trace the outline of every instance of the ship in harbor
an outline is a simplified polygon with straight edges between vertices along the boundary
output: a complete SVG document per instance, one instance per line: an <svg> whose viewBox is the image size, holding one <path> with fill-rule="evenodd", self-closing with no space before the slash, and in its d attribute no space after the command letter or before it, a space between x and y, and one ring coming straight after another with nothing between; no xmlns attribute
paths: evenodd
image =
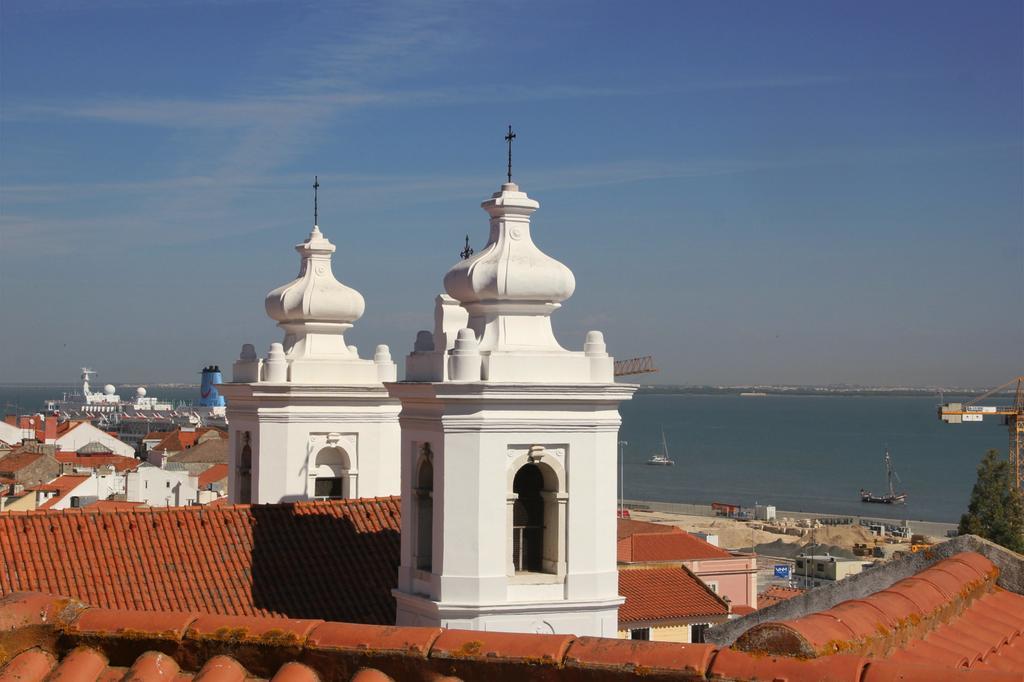
<svg viewBox="0 0 1024 682"><path fill-rule="evenodd" d="M211 366L203 369L203 378L200 388L200 398L198 404L187 400L169 401L147 394L145 386L136 387L134 399L123 399L113 384L106 384L101 391L93 391L89 382L97 373L87 368L82 368L82 390L67 392L58 399L46 400L46 413L57 417L62 420L87 420L104 429L115 430L125 421L138 420L165 422L178 424L207 425L214 423L226 423L224 399L217 391L216 385L223 381L219 367Z"/></svg>
<svg viewBox="0 0 1024 682"><path fill-rule="evenodd" d="M888 493L881 495L874 495L869 491L862 488L860 494L862 502L869 503L898 504L904 504L908 495L905 493L896 493L894 488L893 479L901 483L892 463L892 459L887 448L884 457L888 484Z"/></svg>

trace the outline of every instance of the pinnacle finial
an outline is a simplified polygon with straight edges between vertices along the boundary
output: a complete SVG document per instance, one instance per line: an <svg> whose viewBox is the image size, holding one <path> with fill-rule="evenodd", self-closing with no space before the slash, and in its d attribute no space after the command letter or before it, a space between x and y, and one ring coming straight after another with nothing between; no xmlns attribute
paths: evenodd
<svg viewBox="0 0 1024 682"><path fill-rule="evenodd" d="M512 141L517 138L515 133L514 133L511 125L508 126L508 131L504 138L508 146L508 157L507 174L508 182L512 183Z"/></svg>
<svg viewBox="0 0 1024 682"><path fill-rule="evenodd" d="M469 240L468 233L465 238L465 245L463 249L460 253L460 255L463 260L467 259L474 254L474 251L470 245Z"/></svg>
<svg viewBox="0 0 1024 682"><path fill-rule="evenodd" d="M318 188L319 190L318 176L315 176L313 187L314 191L314 226L318 226Z"/></svg>

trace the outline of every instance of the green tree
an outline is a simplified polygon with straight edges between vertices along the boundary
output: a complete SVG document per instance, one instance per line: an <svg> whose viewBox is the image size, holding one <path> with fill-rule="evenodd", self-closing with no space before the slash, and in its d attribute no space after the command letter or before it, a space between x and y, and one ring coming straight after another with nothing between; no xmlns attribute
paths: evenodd
<svg viewBox="0 0 1024 682"><path fill-rule="evenodd" d="M1009 462L1000 459L997 450L989 450L982 459L977 469L978 477L972 492L967 513L961 516L958 533L978 535L1019 553L1024 553L1024 499L1015 484Z"/></svg>

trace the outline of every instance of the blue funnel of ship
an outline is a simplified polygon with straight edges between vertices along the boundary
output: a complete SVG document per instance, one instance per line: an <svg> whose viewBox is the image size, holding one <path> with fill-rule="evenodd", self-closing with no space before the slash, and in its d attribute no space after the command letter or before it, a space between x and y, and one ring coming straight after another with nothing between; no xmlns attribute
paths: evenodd
<svg viewBox="0 0 1024 682"><path fill-rule="evenodd" d="M223 382L222 374L220 368L216 365L205 367L202 371L202 375L199 405L205 407L214 407L225 406L225 400L216 389L216 385Z"/></svg>

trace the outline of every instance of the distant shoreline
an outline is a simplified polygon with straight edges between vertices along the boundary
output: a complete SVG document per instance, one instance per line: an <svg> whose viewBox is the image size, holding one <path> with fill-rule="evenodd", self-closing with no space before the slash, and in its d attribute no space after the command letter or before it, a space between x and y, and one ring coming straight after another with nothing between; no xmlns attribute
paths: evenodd
<svg viewBox="0 0 1024 682"><path fill-rule="evenodd" d="M939 389L929 388L845 387L788 387L754 386L721 387L715 386L675 386L642 385L637 393L643 395L743 396L754 400L778 396L819 397L845 396L850 397L932 397L939 403ZM985 391L981 389L957 389L942 389L943 400L953 397L968 397L982 395Z"/></svg>

